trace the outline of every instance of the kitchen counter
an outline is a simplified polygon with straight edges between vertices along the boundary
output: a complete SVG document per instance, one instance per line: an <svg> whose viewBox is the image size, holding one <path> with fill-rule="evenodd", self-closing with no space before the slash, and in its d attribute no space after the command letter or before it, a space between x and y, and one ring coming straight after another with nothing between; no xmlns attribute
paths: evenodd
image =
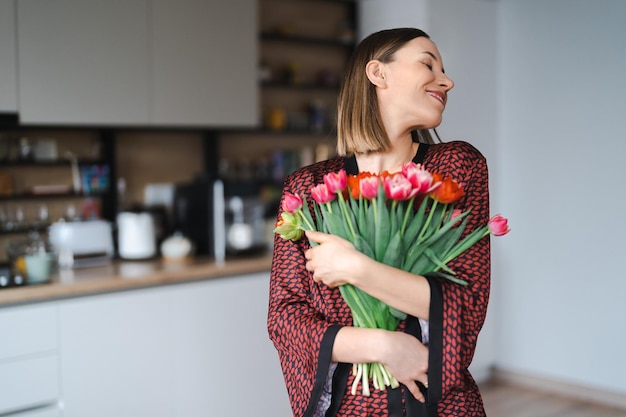
<svg viewBox="0 0 626 417"><path fill-rule="evenodd" d="M214 260L206 258L197 258L184 263L169 263L162 260L132 261L114 261L107 265L63 271L54 276L51 283L11 288L0 290L0 306L28 303L63 298L74 297L140 288L225 277L265 271L269 271L271 264L271 254L253 258L227 259L223 265L217 265Z"/></svg>

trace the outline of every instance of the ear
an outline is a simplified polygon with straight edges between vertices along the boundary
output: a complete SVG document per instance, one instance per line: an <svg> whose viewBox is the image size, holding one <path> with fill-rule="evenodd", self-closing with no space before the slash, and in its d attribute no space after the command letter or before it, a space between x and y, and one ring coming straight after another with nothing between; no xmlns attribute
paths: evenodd
<svg viewBox="0 0 626 417"><path fill-rule="evenodd" d="M385 67L383 63L377 60L370 60L366 65L366 74L371 83L378 87L384 88L387 84L385 77Z"/></svg>

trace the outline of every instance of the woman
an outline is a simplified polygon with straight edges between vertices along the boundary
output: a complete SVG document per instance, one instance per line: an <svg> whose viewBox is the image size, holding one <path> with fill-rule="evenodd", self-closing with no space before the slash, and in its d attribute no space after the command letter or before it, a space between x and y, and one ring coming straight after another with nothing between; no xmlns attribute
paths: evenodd
<svg viewBox="0 0 626 417"><path fill-rule="evenodd" d="M356 251L352 244L338 237L316 232L307 232L308 239L293 241L276 237L271 275L268 327L270 337L278 351L294 416L485 416L482 400L476 384L468 371L478 335L486 314L490 284L490 249L487 237L450 263L457 276L470 284L464 286L436 277L414 275L379 263ZM358 45L348 66L338 103L338 157L300 169L285 180L284 192L303 195L310 201L310 188L323 181L323 175L345 168L349 175L365 170L373 173L401 171L402 164L412 161L422 164L429 171L453 177L464 189L465 194L455 207L471 211L465 234L489 221L487 166L484 157L472 146L463 142L433 144L427 132L440 124L448 93L455 84L445 75L441 55L427 34L417 29L403 28L375 32ZM348 282L408 315L396 332L352 327L351 313L336 287ZM401 384L398 389L374 390L370 396L349 394L352 383L351 363L381 362ZM311 249L308 238L321 244Z"/></svg>

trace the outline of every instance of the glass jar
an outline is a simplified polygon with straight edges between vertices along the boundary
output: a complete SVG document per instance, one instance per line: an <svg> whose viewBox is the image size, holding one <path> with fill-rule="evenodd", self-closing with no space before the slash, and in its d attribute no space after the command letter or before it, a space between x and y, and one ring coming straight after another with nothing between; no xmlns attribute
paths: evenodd
<svg viewBox="0 0 626 417"><path fill-rule="evenodd" d="M27 239L22 239L10 241L6 249L10 263L13 277L21 277L28 284L39 284L49 282L56 266L55 257L50 244L36 232L31 232Z"/></svg>

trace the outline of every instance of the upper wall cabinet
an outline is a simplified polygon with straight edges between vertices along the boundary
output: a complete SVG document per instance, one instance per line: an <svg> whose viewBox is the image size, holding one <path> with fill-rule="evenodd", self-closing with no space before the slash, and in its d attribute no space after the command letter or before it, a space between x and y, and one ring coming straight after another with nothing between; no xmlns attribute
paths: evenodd
<svg viewBox="0 0 626 417"><path fill-rule="evenodd" d="M148 124L150 117L150 85L151 81L149 47L148 0L135 0L130 2L108 1L59 0L55 1L21 0L17 2L18 12L18 26L20 117L24 124Z"/></svg>
<svg viewBox="0 0 626 417"><path fill-rule="evenodd" d="M36 0L19 0L18 4L20 115L23 123L34 124L111 125L122 126L251 126L257 124L256 105L256 10L254 0L240 0L225 2L208 2L200 0L135 0L131 2L96 0L59 0L44 2Z"/></svg>
<svg viewBox="0 0 626 417"><path fill-rule="evenodd" d="M154 0L152 13L154 50L154 120L156 124L173 125L207 125L225 127L252 127L257 125L258 116L257 55L256 35L257 31L256 0L207 1L203 0Z"/></svg>
<svg viewBox="0 0 626 417"><path fill-rule="evenodd" d="M15 0L0 0L0 112L17 112L17 81L16 70L17 66L16 55L15 14Z"/></svg>

